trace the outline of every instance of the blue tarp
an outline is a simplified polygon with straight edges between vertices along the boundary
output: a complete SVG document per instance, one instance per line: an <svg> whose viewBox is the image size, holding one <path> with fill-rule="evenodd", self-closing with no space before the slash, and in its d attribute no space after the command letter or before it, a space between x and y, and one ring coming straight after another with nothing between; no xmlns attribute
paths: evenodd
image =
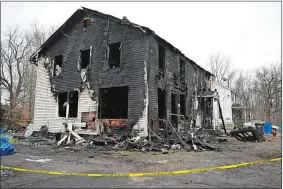
<svg viewBox="0 0 283 189"><path fill-rule="evenodd" d="M2 134L7 132L7 130L4 130L0 129L0 133Z"/></svg>
<svg viewBox="0 0 283 189"><path fill-rule="evenodd" d="M0 154L1 156L6 155L8 155L16 153L16 149L15 149L14 145L9 142L10 140L10 138L9 137L1 136L1 149Z"/></svg>

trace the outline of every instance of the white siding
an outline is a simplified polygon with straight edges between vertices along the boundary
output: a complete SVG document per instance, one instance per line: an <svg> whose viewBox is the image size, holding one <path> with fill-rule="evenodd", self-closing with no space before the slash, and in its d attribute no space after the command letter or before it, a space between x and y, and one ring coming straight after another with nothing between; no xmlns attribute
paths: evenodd
<svg viewBox="0 0 283 189"><path fill-rule="evenodd" d="M83 112L87 112L96 111L97 109L97 105L96 101L94 101L90 98L89 94L89 90L87 88L85 89L84 89L80 95L79 100L78 110L79 114L79 118L81 121L81 113Z"/></svg>
<svg viewBox="0 0 283 189"><path fill-rule="evenodd" d="M232 103L233 105L231 94L232 96L231 92L232 91L227 88L221 86L214 83L212 87L212 91L213 90L217 89L219 96L220 101L220 105L222 109L222 113L224 120L224 122L228 124L233 123L232 116Z"/></svg>
<svg viewBox="0 0 283 189"><path fill-rule="evenodd" d="M44 125L46 125L51 133L63 132L65 129L62 123L64 122L64 118L58 118L58 104L55 100L51 91L51 85L48 73L41 62L39 61L37 72L36 84L35 97L34 122L34 130L37 131ZM87 88L80 95L78 107L78 118L73 120L76 123L81 123L81 112L85 112L94 111L97 109L96 104L89 96Z"/></svg>
<svg viewBox="0 0 283 189"><path fill-rule="evenodd" d="M34 130L37 131L45 124L48 128L49 132L61 132L64 130L64 126L62 124L62 120L61 118L57 118L57 104L53 95L51 91L51 84L49 78L48 72L47 71L44 67L42 62L40 61L39 61L37 69L36 87L35 94L35 99L34 120Z"/></svg>
<svg viewBox="0 0 283 189"><path fill-rule="evenodd" d="M148 109L149 95L148 90L147 73L147 63L148 62L144 61L144 75L145 91L144 108L142 115L139 119L138 122L134 125L133 129L138 131L140 132L138 132L140 136L148 136Z"/></svg>

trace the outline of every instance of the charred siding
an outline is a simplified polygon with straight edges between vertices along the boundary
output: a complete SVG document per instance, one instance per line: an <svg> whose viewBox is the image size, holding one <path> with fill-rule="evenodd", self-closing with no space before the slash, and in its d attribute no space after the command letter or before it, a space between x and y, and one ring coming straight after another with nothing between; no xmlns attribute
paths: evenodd
<svg viewBox="0 0 283 189"><path fill-rule="evenodd" d="M128 123L126 129L121 129L117 127L112 128L112 132L117 133L128 132L133 125L140 124L149 125L154 130L158 129L158 88L166 90L166 106L167 118L170 118L171 108L171 93L177 94L178 103L180 94L186 94L186 114L190 118L193 98L194 93L199 91L206 86L205 70L202 69L183 55L171 45L160 38L147 29L147 33L144 33L140 28L122 24L119 19L101 14L97 14L91 11L83 10L77 14L73 20L72 24L66 24L57 40L44 49L44 57L48 57L52 61L55 55L63 55L62 77L51 79L59 92L67 92L78 89L82 86L81 75L77 68L80 50L85 50L92 47L90 67L87 73L87 81L90 85L90 89L94 91L94 101L89 98L86 89L81 94L79 101L78 122L80 118L81 113L90 109L98 111L99 101L99 89L104 88L124 86L129 86L128 113ZM38 69L43 78L37 78L37 86L35 107L35 123L44 123L46 118L53 119L52 116L44 117L43 112L51 116L58 108L55 99L51 100L52 93L46 90L51 87L47 72L45 73L42 65ZM120 67L110 68L108 64L108 46L113 43L121 42L121 52ZM180 80L180 57L185 61L185 82L187 87L187 91L182 91L175 86ZM159 55L158 46L160 43L165 49L165 72L160 75L159 68ZM85 32L81 21L84 15L91 15L93 22L87 24ZM46 107L45 97L52 102L52 107L45 109L47 113L44 112L44 104ZM148 83L148 109L145 109L146 87L146 83ZM55 120L57 125L61 124L62 120L56 119L58 115L53 115ZM177 113L180 114L180 108L177 108ZM165 75L163 79L161 75Z"/></svg>
<svg viewBox="0 0 283 189"><path fill-rule="evenodd" d="M155 38L153 36L149 36L149 66L148 64L149 72L149 93L150 97L149 108L149 121L152 125L153 129L158 129L158 96L157 91L159 86L162 89L166 90L166 104L167 118L171 119L170 118L171 108L171 93L177 94L177 100L179 103L179 94L186 94L186 116L190 117L192 105L193 95L195 91L195 86L197 91L201 89L202 82L204 87L206 82L205 74L205 70L201 69L192 62L187 60L184 56L174 50L167 45L159 41ZM174 74L179 80L180 72L180 57L185 61L185 82L187 86L187 92L181 91L175 88L174 79ZM165 47L165 79L158 80L157 77L159 73L158 64L158 43ZM180 114L180 108L177 108L177 113Z"/></svg>
<svg viewBox="0 0 283 189"><path fill-rule="evenodd" d="M51 46L46 53L47 57L51 58L57 55L63 55L62 77L56 78L52 80L59 92L71 91L76 88L80 88L81 84L80 72L77 71L78 59L80 55L80 50L88 49L92 46L91 66L87 74L87 78L90 84L90 89L94 90L97 101L99 98L99 88L103 88L123 86L129 86L128 118L129 122L128 125L129 127L123 130L118 129L117 132L127 132L132 124L138 121L141 116L144 109L145 88L144 81L144 68L146 35L139 29L120 24L116 21L98 16L92 16L95 20L86 27L86 31L83 31L83 27L81 23L77 23L68 31L63 32L69 37L61 36L58 41ZM107 61L108 45L117 42L121 42L122 46L121 51L121 67L110 68Z"/></svg>

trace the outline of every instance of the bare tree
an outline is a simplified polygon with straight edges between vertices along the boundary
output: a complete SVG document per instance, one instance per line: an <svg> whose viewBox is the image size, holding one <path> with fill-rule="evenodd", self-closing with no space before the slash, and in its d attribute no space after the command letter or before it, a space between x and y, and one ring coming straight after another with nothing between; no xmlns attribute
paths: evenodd
<svg viewBox="0 0 283 189"><path fill-rule="evenodd" d="M48 31L35 22L29 26L32 29L23 33L17 28L13 29L8 28L8 32L7 33L1 42L1 62L2 66L1 73L1 79L0 83L3 88L9 97L10 117L11 119L15 119L16 113L12 114L17 106L23 107L29 110L30 120L33 116L34 93L35 87L36 67L35 65L30 64L28 60L30 55L38 49L56 29L56 26L50 27Z"/></svg>
<svg viewBox="0 0 283 189"><path fill-rule="evenodd" d="M3 68L1 71L1 85L3 85L5 90L7 90L9 97L10 108L11 112L16 108L16 106L20 104L25 97L23 94L24 88L24 83L26 72L27 71L26 67L28 63L27 58L28 54L30 54L30 46L32 42L32 38L27 35L20 33L17 28L15 29L9 29L8 33L6 34L4 39L1 43L1 63L3 64ZM14 116L10 114L11 118Z"/></svg>
<svg viewBox="0 0 283 189"><path fill-rule="evenodd" d="M240 71L238 75L235 79L235 86L232 88L235 90L239 93L242 98L242 101L243 105L247 106L248 110L248 116L250 119L260 115L260 108L254 108L256 107L254 106L259 106L260 107L260 103L257 101L256 92L257 91L255 87L256 87L256 81L250 72L246 72ZM260 119L260 117L256 118L259 119Z"/></svg>
<svg viewBox="0 0 283 189"><path fill-rule="evenodd" d="M282 86L281 69L281 65L282 64L279 63L275 64L270 64L267 66L263 66L256 71L257 87L258 93L257 97L261 98L264 106L263 108L265 113L265 120L268 121L272 121L272 116L275 114L280 114L281 116L282 110L281 106L282 102Z"/></svg>
<svg viewBox="0 0 283 189"><path fill-rule="evenodd" d="M213 55L210 57L210 61L208 64L209 67L213 75L214 73L215 77L215 81L219 83L224 83L226 80L227 82L227 86L230 87L238 71L239 70L233 69L232 70L232 65L230 60L228 57L222 56L221 56L219 52L217 55Z"/></svg>

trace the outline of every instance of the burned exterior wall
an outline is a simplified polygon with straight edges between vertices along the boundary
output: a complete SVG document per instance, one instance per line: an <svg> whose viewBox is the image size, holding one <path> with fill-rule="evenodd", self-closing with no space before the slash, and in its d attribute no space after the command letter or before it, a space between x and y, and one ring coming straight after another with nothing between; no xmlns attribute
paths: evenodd
<svg viewBox="0 0 283 189"><path fill-rule="evenodd" d="M61 36L49 47L45 50L41 58L49 58L49 64L52 68L54 57L59 55L63 55L63 62L60 76L56 76L52 75L49 79L44 79L38 78L38 85L37 89L38 97L35 103L38 108L44 110L43 106L39 108L37 105L42 104L46 104L40 96L41 91L40 84L44 84L48 88L51 83L58 92L69 92L75 90L82 92L85 90L93 90L92 97L92 103L96 107L91 109L96 112L96 116L99 120L98 110L99 104L99 89L112 87L129 86L128 97L128 110L127 127L113 127L112 132L122 133L130 131L133 126L139 122L142 126L138 126L142 132L147 133L147 129L144 125L145 123L147 127L147 114L143 116L145 110L146 86L144 78L145 74L146 59L147 37L142 30L123 24L117 20L94 14L90 11L85 11L77 18L75 18L74 23L63 31ZM121 56L120 67L111 68L108 64L109 52L109 45L120 41ZM80 50L91 49L90 64L87 70L85 81L81 80L81 71L77 69L80 55ZM80 109L85 101L80 99L81 96L79 96L78 120L80 121L80 114L87 108ZM85 16L89 16L93 21L88 23L85 26L81 21ZM44 119L36 114L34 120ZM53 106L58 107L55 96ZM56 117L53 109L49 112ZM39 65L39 71L43 71ZM58 124L62 124L60 122L58 119ZM46 73L49 70L45 69Z"/></svg>
<svg viewBox="0 0 283 189"><path fill-rule="evenodd" d="M167 114L165 119L171 120L171 93L176 94L176 98L177 109L176 114L180 115L181 111L180 106L180 95L185 95L185 115L186 125L190 125L192 120L196 119L196 115L198 114L197 110L193 110L195 104L196 106L197 100L194 94L198 94L202 90L208 90L206 86L207 80L205 76L206 71L198 66L193 62L189 60L180 53L163 41L158 39L153 36L149 36L149 62L148 66L149 80L149 121L151 130L156 130L160 128L162 124L162 120L158 119L158 88L166 91L166 110ZM165 72L159 70L159 58L158 45L162 45L165 49ZM180 59L184 60L185 66L185 73L184 78L180 78ZM182 123L185 121L178 115L178 124Z"/></svg>

